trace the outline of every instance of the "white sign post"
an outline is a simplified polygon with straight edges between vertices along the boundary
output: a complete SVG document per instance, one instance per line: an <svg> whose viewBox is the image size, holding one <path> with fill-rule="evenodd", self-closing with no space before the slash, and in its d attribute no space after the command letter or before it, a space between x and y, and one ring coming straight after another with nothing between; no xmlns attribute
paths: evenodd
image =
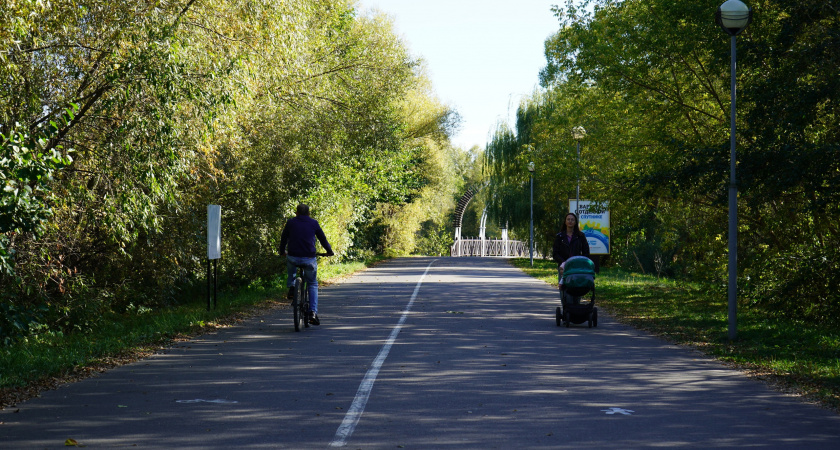
<svg viewBox="0 0 840 450"><path fill-rule="evenodd" d="M210 300L211 294L210 290L211 280L211 272L210 261L213 261L212 283L213 285L213 306L215 309L216 303L216 296L217 262L221 255L221 205L208 205L207 212L207 228L208 258L208 270L207 274L208 284L208 295L207 299L208 305L207 307L210 311Z"/></svg>
<svg viewBox="0 0 840 450"><path fill-rule="evenodd" d="M207 213L208 217L207 221L208 225L208 231L207 235L208 241L208 259L215 260L221 258L221 229L220 225L221 219L221 205L208 205Z"/></svg>
<svg viewBox="0 0 840 450"><path fill-rule="evenodd" d="M584 200L577 201L573 198L569 204L569 210L577 214L579 219L579 227L586 237L590 248L590 254L595 255L606 255L610 253L610 215L607 203ZM577 202L577 210L574 208Z"/></svg>

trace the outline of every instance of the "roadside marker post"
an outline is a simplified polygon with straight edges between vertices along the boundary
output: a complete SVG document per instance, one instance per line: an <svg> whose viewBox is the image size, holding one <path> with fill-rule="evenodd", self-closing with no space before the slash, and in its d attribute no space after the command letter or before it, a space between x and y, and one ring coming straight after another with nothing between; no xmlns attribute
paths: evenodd
<svg viewBox="0 0 840 450"><path fill-rule="evenodd" d="M221 218L221 206L210 204L207 209L207 227L208 255L207 278L208 282L207 299L207 306L208 312L211 308L211 260L213 264L212 272L212 286L213 308L215 309L217 302L217 262L221 255L221 230L220 226Z"/></svg>

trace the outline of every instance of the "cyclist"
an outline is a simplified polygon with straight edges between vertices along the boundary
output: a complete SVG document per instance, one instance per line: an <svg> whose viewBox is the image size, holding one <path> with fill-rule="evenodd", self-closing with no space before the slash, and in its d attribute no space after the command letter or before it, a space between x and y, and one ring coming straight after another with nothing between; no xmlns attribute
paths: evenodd
<svg viewBox="0 0 840 450"><path fill-rule="evenodd" d="M317 238L329 257L335 254L318 222L310 216L309 206L305 204L299 204L296 209L296 216L287 221L281 234L280 251L281 256L287 255L287 246L288 244L287 267L287 284L289 288L288 295L289 300L294 297L294 283L297 267L303 267L303 275L308 284L311 314L309 324L320 325L320 321L317 313L318 306L317 264L315 242Z"/></svg>

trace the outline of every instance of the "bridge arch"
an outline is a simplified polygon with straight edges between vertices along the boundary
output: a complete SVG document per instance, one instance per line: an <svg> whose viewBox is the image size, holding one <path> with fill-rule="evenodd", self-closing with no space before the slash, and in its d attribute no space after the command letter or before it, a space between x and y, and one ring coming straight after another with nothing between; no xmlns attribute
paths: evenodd
<svg viewBox="0 0 840 450"><path fill-rule="evenodd" d="M463 215L472 198L487 184L481 184L479 185L475 185L468 187L456 206L453 224L455 232L455 239L456 241L461 238L461 232Z"/></svg>
<svg viewBox="0 0 840 450"><path fill-rule="evenodd" d="M486 239L485 235L487 215L486 208L482 213L479 227L479 239L463 239L461 235L463 216L468 205L478 192L490 183L486 182L468 187L456 206L453 223L454 231L454 241L450 251L452 257L465 256L483 256L521 257L526 255L528 251L524 243L520 241L509 240L506 227L502 228L502 239L490 240Z"/></svg>

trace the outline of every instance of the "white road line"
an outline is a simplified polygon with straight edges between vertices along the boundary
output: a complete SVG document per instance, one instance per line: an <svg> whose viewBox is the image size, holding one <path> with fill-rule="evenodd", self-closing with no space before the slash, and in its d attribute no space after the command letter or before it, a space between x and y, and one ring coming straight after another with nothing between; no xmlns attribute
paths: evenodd
<svg viewBox="0 0 840 450"><path fill-rule="evenodd" d="M417 284L409 302L397 324L392 331L387 341L384 345L363 379L358 390L354 400L345 416L335 435L330 447L342 447L346 445L346 442L352 434L364 410L377 375L400 331L410 311L424 279L428 273L431 266L436 260L433 260L427 267Z"/></svg>

